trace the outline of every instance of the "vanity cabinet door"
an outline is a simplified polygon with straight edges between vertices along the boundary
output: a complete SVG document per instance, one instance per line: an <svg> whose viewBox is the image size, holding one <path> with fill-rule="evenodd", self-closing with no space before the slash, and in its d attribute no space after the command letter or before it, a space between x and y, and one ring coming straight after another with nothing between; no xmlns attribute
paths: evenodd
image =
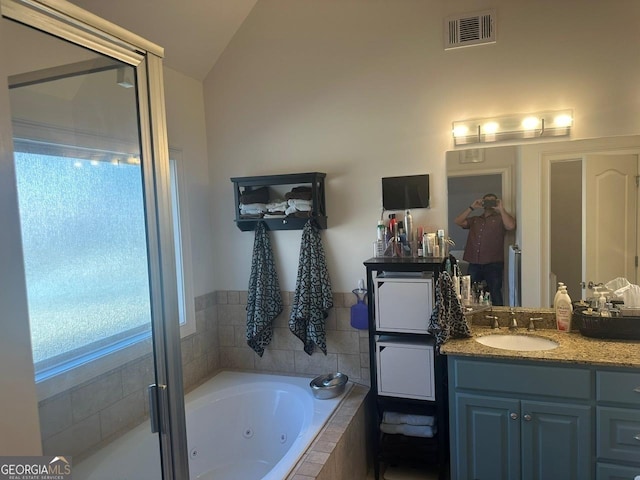
<svg viewBox="0 0 640 480"><path fill-rule="evenodd" d="M520 404L519 400L464 394L456 394L455 399L455 422L451 430L452 449L451 478L461 480L511 480L520 478Z"/></svg>
<svg viewBox="0 0 640 480"><path fill-rule="evenodd" d="M592 427L590 406L528 401L521 401L522 421L522 480L549 480L553 479L572 480L588 480L592 478L591 467L591 449Z"/></svg>

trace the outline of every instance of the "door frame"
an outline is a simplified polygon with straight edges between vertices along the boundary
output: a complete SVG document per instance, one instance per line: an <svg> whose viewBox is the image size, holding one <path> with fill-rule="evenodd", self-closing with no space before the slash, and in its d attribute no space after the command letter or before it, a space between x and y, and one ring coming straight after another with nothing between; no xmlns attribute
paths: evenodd
<svg viewBox="0 0 640 480"><path fill-rule="evenodd" d="M167 386L160 401L157 422L161 427L159 438L164 480L188 478L188 460L182 379L177 291L173 239L169 161L162 63L163 49L64 0L0 0L0 16L13 20L131 65L136 70L140 135L145 202L155 371L157 384ZM6 259L2 258L3 272L11 272L11 278L0 277L0 286L11 284L11 294L0 295L0 311L13 312L12 317L22 327L15 333L20 337L20 344L30 344L27 306L14 170L11 119L8 101L6 75L1 75L3 88L0 98L0 191L4 192L0 198L0 218L8 227L0 236L1 251L12 252ZM24 402L28 409L20 412L27 424L34 407L37 423L37 407L31 353L31 383L25 387L26 400L17 396L17 401ZM40 442L38 425L29 429L23 445L36 454L34 444ZM21 384L28 384L22 377Z"/></svg>
<svg viewBox="0 0 640 480"><path fill-rule="evenodd" d="M570 142L554 151L552 145L548 151L543 151L539 154L541 171L540 205L541 217L539 235L540 233L540 284L539 289L540 305L545 306L550 305L551 298L550 289L550 175L551 163L561 161L580 159L584 162L584 158L589 155L623 155L627 154L636 155L640 160L640 145L637 145L637 136L615 137L619 143L623 137L625 143L629 141L630 145L620 147L612 146L610 139L594 139ZM638 241L640 237L640 223L636 218L636 256L638 252ZM585 231L584 212L583 212L583 230L582 235L584 240Z"/></svg>

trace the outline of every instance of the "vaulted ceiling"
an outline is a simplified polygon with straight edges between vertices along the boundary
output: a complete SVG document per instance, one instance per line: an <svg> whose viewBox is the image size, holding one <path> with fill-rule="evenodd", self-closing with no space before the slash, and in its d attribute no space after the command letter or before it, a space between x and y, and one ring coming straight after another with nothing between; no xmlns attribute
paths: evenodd
<svg viewBox="0 0 640 480"><path fill-rule="evenodd" d="M255 5L258 0L70 0L75 4L152 42L157 44L165 49L165 65L196 79L203 80L220 56L237 30Z"/></svg>

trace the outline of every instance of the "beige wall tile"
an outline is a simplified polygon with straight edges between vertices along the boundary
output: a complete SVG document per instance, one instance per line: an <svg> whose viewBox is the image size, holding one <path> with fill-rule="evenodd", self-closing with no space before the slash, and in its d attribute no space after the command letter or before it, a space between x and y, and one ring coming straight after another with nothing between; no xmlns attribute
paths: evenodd
<svg viewBox="0 0 640 480"><path fill-rule="evenodd" d="M264 371L290 373L295 373L294 362L294 352L290 350L275 350L267 348L261 358L256 353L254 359L256 369Z"/></svg>
<svg viewBox="0 0 640 480"><path fill-rule="evenodd" d="M353 354L338 354L338 371L339 371L347 375L350 379L355 380L359 378L361 373L360 360L360 354L351 355Z"/></svg>
<svg viewBox="0 0 640 480"><path fill-rule="evenodd" d="M328 353L352 353L360 351L360 347L359 334L355 331L326 331L327 345L327 349Z"/></svg>
<svg viewBox="0 0 640 480"><path fill-rule="evenodd" d="M99 415L95 414L88 417L65 430L51 437L43 442L43 455L67 455L76 456L100 442L101 435Z"/></svg>
<svg viewBox="0 0 640 480"><path fill-rule="evenodd" d="M239 304L240 302L240 293L237 291L229 291L227 294L227 300L229 304Z"/></svg>
<svg viewBox="0 0 640 480"><path fill-rule="evenodd" d="M235 340L234 327L230 325L218 326L218 342L220 347L230 347L235 346Z"/></svg>
<svg viewBox="0 0 640 480"><path fill-rule="evenodd" d="M144 389L149 385L155 382L155 374L153 362L151 355L147 355L139 360L128 364L123 367L122 372L123 395L125 396L135 391Z"/></svg>
<svg viewBox="0 0 640 480"><path fill-rule="evenodd" d="M71 394L67 391L39 403L39 412L41 436L44 440L58 433L72 425L71 402Z"/></svg>
<svg viewBox="0 0 640 480"><path fill-rule="evenodd" d="M183 366L193 360L193 335L188 335L190 336L184 337L181 341L181 360Z"/></svg>
<svg viewBox="0 0 640 480"><path fill-rule="evenodd" d="M123 397L123 393L121 370L115 372L106 374L89 383L76 389L71 392L71 402L73 423L75 423L107 407Z"/></svg>
<svg viewBox="0 0 640 480"><path fill-rule="evenodd" d="M322 373L337 372L337 354L331 354L323 355L322 352L316 351L311 357L305 351L294 351L295 372L299 374L303 374L318 375Z"/></svg>
<svg viewBox="0 0 640 480"><path fill-rule="evenodd" d="M142 389L127 396L110 406L99 412L102 438L105 439L116 433L132 428L140 423L144 418L145 409L144 402L144 395Z"/></svg>
<svg viewBox="0 0 640 480"><path fill-rule="evenodd" d="M226 347L220 347L220 367L223 368L246 369L254 369L254 357L255 353L250 348Z"/></svg>
<svg viewBox="0 0 640 480"><path fill-rule="evenodd" d="M273 338L271 343L268 348L272 349L283 350L288 350L299 351L303 350L304 345L301 340L296 337L289 329L287 326L283 328L274 328L273 333Z"/></svg>
<svg viewBox="0 0 640 480"><path fill-rule="evenodd" d="M336 329L339 330L343 330L350 331L354 330L351 324L351 312L350 308L334 308L336 315L337 320Z"/></svg>
<svg viewBox="0 0 640 480"><path fill-rule="evenodd" d="M218 305L218 320L218 325L246 325L247 314L245 305L230 305L225 304L221 305Z"/></svg>

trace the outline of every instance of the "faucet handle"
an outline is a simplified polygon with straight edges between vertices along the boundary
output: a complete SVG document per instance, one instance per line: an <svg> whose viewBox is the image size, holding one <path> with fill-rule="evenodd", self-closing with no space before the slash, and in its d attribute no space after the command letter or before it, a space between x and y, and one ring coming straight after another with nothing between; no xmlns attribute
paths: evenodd
<svg viewBox="0 0 640 480"><path fill-rule="evenodd" d="M529 318L528 330L531 331L535 331L535 321L538 321L544 319L541 317L532 317L534 318Z"/></svg>
<svg viewBox="0 0 640 480"><path fill-rule="evenodd" d="M486 315L485 318L494 320L493 321L491 327L493 329L499 329L498 317L494 315Z"/></svg>

